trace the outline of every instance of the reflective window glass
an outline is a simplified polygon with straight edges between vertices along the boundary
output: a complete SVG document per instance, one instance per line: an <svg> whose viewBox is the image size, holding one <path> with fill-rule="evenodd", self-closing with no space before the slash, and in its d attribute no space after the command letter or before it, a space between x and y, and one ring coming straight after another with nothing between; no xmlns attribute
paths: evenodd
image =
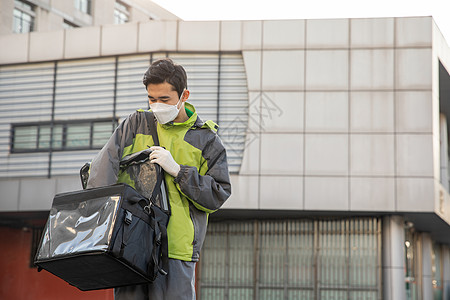
<svg viewBox="0 0 450 300"><path fill-rule="evenodd" d="M115 24L123 24L129 21L128 17L129 13L128 11L128 7L122 3L118 2L115 2L114 16L114 20Z"/></svg>
<svg viewBox="0 0 450 300"><path fill-rule="evenodd" d="M418 278L416 278L417 266L418 262L417 243L418 238L416 233L409 228L405 228L405 281L406 295L406 299L411 300L415 300L419 299L418 292Z"/></svg>
<svg viewBox="0 0 450 300"><path fill-rule="evenodd" d="M111 135L112 131L113 131L115 126L112 122L105 122L99 123L101 122L95 122L97 123L93 123L93 140L92 142L94 147L101 147L107 142Z"/></svg>
<svg viewBox="0 0 450 300"><path fill-rule="evenodd" d="M84 13L89 14L91 13L91 1L89 0L75 0L75 8Z"/></svg>
<svg viewBox="0 0 450 300"><path fill-rule="evenodd" d="M90 143L90 124L88 123L84 123L82 124L71 124L67 126L66 133L66 147L69 148L76 148L89 147Z"/></svg>
<svg viewBox="0 0 450 300"><path fill-rule="evenodd" d="M432 251L431 255L432 261L432 279L433 295L433 299L439 300L437 299L443 299L443 280L442 257L442 252L441 245L436 243L433 243Z"/></svg>
<svg viewBox="0 0 450 300"><path fill-rule="evenodd" d="M36 148L37 138L38 127L36 126L25 126L21 127L15 128L14 133L14 149L22 150L25 149L32 149Z"/></svg>
<svg viewBox="0 0 450 300"><path fill-rule="evenodd" d="M380 266L381 248L380 242L381 222L376 218L353 218L337 220L295 220L277 221L259 220L243 222L226 222L210 223L202 252L199 269L199 289L201 297L207 299L218 297L225 299L252 299L256 294L258 299L370 299L376 300L381 298Z"/></svg>
<svg viewBox="0 0 450 300"><path fill-rule="evenodd" d="M42 148L46 149L50 148L51 134L51 126L49 125L43 125L45 126L40 126L39 131L39 141L38 148Z"/></svg>
<svg viewBox="0 0 450 300"><path fill-rule="evenodd" d="M53 129L53 141L52 145L54 150L62 149L63 147L63 125L59 124L57 125L55 125Z"/></svg>
<svg viewBox="0 0 450 300"><path fill-rule="evenodd" d="M16 0L14 4L13 17L13 33L25 33L33 31L34 16L35 16L34 10L34 6L26 2L22 1Z"/></svg>
<svg viewBox="0 0 450 300"><path fill-rule="evenodd" d="M52 150L94 149L100 149L108 140L116 126L117 122L112 120L102 121L96 121L94 120L82 123L55 123L52 128L51 123L44 123L36 125L26 125L22 124L13 126L14 135L12 139L12 152L50 151L50 143L52 143Z"/></svg>

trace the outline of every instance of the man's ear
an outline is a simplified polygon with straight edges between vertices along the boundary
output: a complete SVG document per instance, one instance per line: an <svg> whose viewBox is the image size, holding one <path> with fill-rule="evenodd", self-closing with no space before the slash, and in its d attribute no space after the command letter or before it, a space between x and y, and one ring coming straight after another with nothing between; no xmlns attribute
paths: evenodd
<svg viewBox="0 0 450 300"><path fill-rule="evenodd" d="M186 89L185 89L183 93L181 98L182 102L186 102L188 99L190 95L190 91Z"/></svg>

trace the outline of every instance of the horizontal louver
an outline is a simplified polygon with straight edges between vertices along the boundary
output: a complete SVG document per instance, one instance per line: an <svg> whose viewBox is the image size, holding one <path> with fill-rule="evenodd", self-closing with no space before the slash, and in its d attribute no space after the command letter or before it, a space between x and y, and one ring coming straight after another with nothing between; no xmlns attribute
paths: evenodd
<svg viewBox="0 0 450 300"><path fill-rule="evenodd" d="M152 60L169 57L186 68L188 76L188 87L191 92L190 102L196 107L198 113L203 120L212 120L219 124L219 134L227 151L230 172L238 173L242 159L248 116L248 96L245 71L241 54L207 53L153 53L143 55L111 57L6 66L0 68L0 177L35 176L48 175L51 167L51 175L77 174L84 162L92 159L95 153L91 150L67 151L71 148L86 148L88 136L82 136L88 131L82 128L83 121L109 118L122 120L137 109L148 108L147 94L142 83L142 77ZM28 150L26 162L22 153L11 153L11 144L14 134L11 124L26 126L19 129L16 149ZM43 152L36 153L31 151L46 151L50 142L50 125L37 127L35 123L50 124L54 120L53 136L58 136L58 140L53 140L54 150L59 150L51 154ZM100 128L92 128L96 148L110 133ZM80 122L79 128L71 127L62 132L60 122ZM61 134L69 134L62 145ZM26 128L29 122L35 127Z"/></svg>
<svg viewBox="0 0 450 300"><path fill-rule="evenodd" d="M52 175L71 175L78 174L81 167L87 162L91 161L94 157L97 154L98 150L86 150L82 151L74 151L58 152L54 152L52 156Z"/></svg>
<svg viewBox="0 0 450 300"><path fill-rule="evenodd" d="M56 85L55 120L78 119L109 118L113 118L113 104L114 92L115 70L115 58L103 58L99 59L80 60L64 62L58 62L57 68Z"/></svg>
<svg viewBox="0 0 450 300"><path fill-rule="evenodd" d="M238 55L223 54L221 57L220 76L219 105L219 118L218 122L220 126L219 133L227 150L230 171L234 172L238 172L241 164L245 145L245 139L248 120L248 97L246 75L242 57Z"/></svg>
<svg viewBox="0 0 450 300"><path fill-rule="evenodd" d="M227 151L229 167L230 172L234 173L238 173L242 160L243 152L245 144L245 137L248 120L248 95L245 71L242 56L238 54L212 54L206 55L180 54L168 55L172 59L185 67L188 77L188 87L191 92L190 101L196 108L198 113L203 120L212 120L220 125L218 133Z"/></svg>
<svg viewBox="0 0 450 300"><path fill-rule="evenodd" d="M54 71L54 63L39 63L37 64L17 65L0 67L0 177L21 176L45 176L48 171L48 153L24 154L10 155L11 127L11 123L20 123L49 121L51 117Z"/></svg>
<svg viewBox="0 0 450 300"><path fill-rule="evenodd" d="M143 108L144 109L148 109L148 100L144 85L142 84L143 75L149 66L150 62L150 55L141 55L139 56L131 56L119 57L118 61L117 82L117 100L116 112L118 117L122 119L132 113L137 109Z"/></svg>

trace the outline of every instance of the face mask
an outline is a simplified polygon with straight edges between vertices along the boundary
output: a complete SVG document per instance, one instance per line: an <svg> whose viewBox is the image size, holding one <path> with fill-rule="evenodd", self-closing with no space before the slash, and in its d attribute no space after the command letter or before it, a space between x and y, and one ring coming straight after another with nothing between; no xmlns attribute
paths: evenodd
<svg viewBox="0 0 450 300"><path fill-rule="evenodd" d="M165 124L170 122L174 120L177 116L179 112L179 110L178 105L184 93L184 90L179 100L176 105L170 105L162 103L156 103L150 104L150 107L155 116L157 120L160 124Z"/></svg>

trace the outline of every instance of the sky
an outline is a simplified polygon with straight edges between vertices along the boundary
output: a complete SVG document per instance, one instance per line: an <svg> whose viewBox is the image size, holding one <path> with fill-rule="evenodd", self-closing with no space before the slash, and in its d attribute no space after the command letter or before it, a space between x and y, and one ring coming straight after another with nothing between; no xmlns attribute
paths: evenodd
<svg viewBox="0 0 450 300"><path fill-rule="evenodd" d="M353 18L386 17L425 16L432 16L446 40L450 45L450 0L378 0L374 1L356 0L312 0L308 1L302 0L190 0L152 0L156 3L186 21L203 20L262 20L285 19L312 19L335 18Z"/></svg>

